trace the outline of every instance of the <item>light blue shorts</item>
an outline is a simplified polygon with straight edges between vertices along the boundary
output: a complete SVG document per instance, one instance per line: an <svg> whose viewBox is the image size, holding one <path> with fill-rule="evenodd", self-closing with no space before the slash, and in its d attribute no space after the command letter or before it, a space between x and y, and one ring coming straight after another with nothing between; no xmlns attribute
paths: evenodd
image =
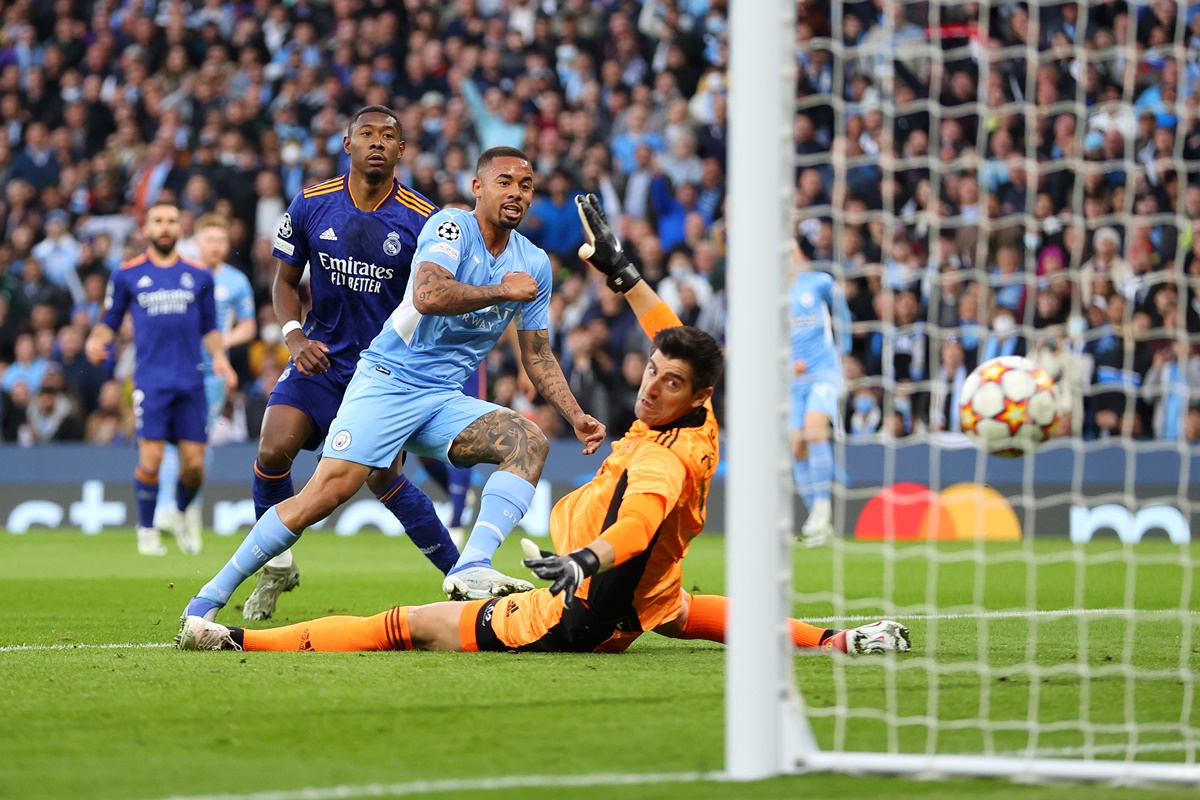
<svg viewBox="0 0 1200 800"><path fill-rule="evenodd" d="M326 438L322 453L323 457L344 460L377 468L390 467L401 449L416 455L434 458L449 463L448 449L460 433L479 418L501 407L494 404L464 395L459 388L435 389L414 386L398 379L387 367L360 360Z"/></svg>
<svg viewBox="0 0 1200 800"><path fill-rule="evenodd" d="M827 417L835 429L838 428L840 415L839 410L840 386L831 382L807 382L793 381L788 425L790 430L804 430L806 415L811 412L819 413Z"/></svg>

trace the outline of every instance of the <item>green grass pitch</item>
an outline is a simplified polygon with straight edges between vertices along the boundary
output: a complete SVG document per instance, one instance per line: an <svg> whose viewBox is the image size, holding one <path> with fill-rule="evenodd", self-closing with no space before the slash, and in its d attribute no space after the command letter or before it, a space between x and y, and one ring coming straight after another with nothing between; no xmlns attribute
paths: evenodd
<svg viewBox="0 0 1200 800"><path fill-rule="evenodd" d="M95 536L39 530L19 537L0 531L0 798L107 798L224 797L254 800L412 795L512 798L729 798L988 797L1191 798L1195 790L1015 785L1002 781L946 782L812 775L748 784L702 782L580 787L524 786L483 791L474 781L504 776L537 784L536 776L716 772L723 767L723 648L646 636L624 655L180 653L165 647L186 599L230 556L236 541L209 535L201 556L138 557L131 532ZM1033 602L1042 609L1121 607L1128 595L1140 609L1179 608L1192 561L1162 542L1138 545L1139 566L1131 568L1115 544L1089 545L1089 566L1078 565L1066 540L1037 546L1049 563L1031 571L1009 548L989 544L986 559L976 560L970 547L940 544L932 561L923 547L899 548L887 567L874 550L797 552L797 587L808 594L830 589L831 560L845 558L848 597L878 597L884 585L911 611L924 602L944 613L981 601L995 618L910 619L914 653L898 660L797 657L798 682L818 715L845 702L853 712L847 724L817 715L813 726L823 746L888 747L889 729L866 709L887 709L905 722L890 735L903 751L1010 752L1029 745L1024 722L1032 712L1045 724L1074 719L1082 706L1093 725L1120 724L1128 712L1126 678L1117 669L1126 656L1142 670L1199 669L1194 618L1142 619L1130 629L1122 619L1004 616ZM372 535L345 538L315 532L297 548L304 584L281 600L278 623L334 613L369 614L394 605L439 600L439 576L407 541ZM1179 680L1140 680L1132 697L1139 722L1179 723L1185 701L1192 702L1190 725L1200 725L1200 714ZM704 535L686 562L685 585L703 593L723 590L723 538ZM1061 724L1037 741L1038 748L1070 750L1084 740ZM831 605L807 598L796 610L814 619L834 613ZM519 549L512 540L502 550L497 566L518 573ZM1096 672L1086 683L1070 670L1082 660ZM937 734L925 715L935 715L954 728ZM1179 761L1185 754L1168 749L1145 756ZM989 668L985 677L973 666L982 652ZM980 733L977 719L991 720L994 732ZM1125 741L1118 736L1098 736L1095 745ZM846 613L872 615L880 609L851 607ZM1042 673L1024 667L1030 650ZM102 650L104 643L141 646ZM1186 607L1200 609L1195 592ZM241 617L230 608L222 621Z"/></svg>

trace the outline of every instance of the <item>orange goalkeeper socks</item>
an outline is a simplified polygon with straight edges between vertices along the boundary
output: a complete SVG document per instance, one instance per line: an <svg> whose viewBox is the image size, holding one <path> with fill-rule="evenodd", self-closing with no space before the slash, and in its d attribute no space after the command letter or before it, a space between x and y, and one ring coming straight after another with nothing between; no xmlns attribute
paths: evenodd
<svg viewBox="0 0 1200 800"><path fill-rule="evenodd" d="M395 650L410 650L412 646L408 617L409 607L397 607L370 617L334 616L277 628L261 630L233 629L233 639L245 650L339 652Z"/></svg>
<svg viewBox="0 0 1200 800"><path fill-rule="evenodd" d="M688 639L702 639L721 643L725 642L726 623L728 610L728 598L718 595L691 595L687 624L681 638ZM817 627L794 619L789 619L789 625L792 641L797 648L811 648L819 646L837 632Z"/></svg>

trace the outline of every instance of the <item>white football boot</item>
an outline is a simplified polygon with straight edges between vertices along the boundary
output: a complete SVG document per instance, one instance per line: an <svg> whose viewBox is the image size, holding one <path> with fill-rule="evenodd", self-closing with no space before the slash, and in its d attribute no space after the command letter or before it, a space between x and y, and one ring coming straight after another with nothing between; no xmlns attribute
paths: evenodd
<svg viewBox="0 0 1200 800"><path fill-rule="evenodd" d="M465 569L447 576L442 585L442 590L450 600L460 601L484 599L506 596L510 594L532 591L534 587L531 582L507 576L493 568L479 566Z"/></svg>
<svg viewBox="0 0 1200 800"><path fill-rule="evenodd" d="M199 554L202 548L201 517L201 511L198 503L192 503L181 515L177 510L174 515L177 522L172 530L182 552L186 554Z"/></svg>
<svg viewBox="0 0 1200 800"><path fill-rule="evenodd" d="M834 642L830 649L841 650L853 656L889 653L905 653L911 650L910 634L906 626L890 620L882 620L877 622L840 632L829 638L830 642L841 638L841 642Z"/></svg>
<svg viewBox="0 0 1200 800"><path fill-rule="evenodd" d="M168 553L161 541L161 535L158 529L153 527L148 528L137 527L137 550L140 555L153 556L164 556Z"/></svg>
<svg viewBox="0 0 1200 800"><path fill-rule="evenodd" d="M801 532L801 543L808 548L814 548L829 545L833 539L834 533L832 518L831 502L829 498L822 498L814 501Z"/></svg>
<svg viewBox="0 0 1200 800"><path fill-rule="evenodd" d="M247 620L266 620L273 616L279 596L296 588L300 582L300 573L294 562L290 567L278 568L267 565L259 572L259 583L243 605L243 618Z"/></svg>
<svg viewBox="0 0 1200 800"><path fill-rule="evenodd" d="M223 625L197 616L188 616L182 622L180 631L174 640L175 646L181 650L242 650L233 640L230 629Z"/></svg>

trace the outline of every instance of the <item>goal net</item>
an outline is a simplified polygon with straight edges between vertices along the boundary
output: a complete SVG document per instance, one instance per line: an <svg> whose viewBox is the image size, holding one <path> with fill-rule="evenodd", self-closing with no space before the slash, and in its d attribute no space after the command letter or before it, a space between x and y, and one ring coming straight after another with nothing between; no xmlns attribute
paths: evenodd
<svg viewBox="0 0 1200 800"><path fill-rule="evenodd" d="M1200 7L1181 2L964 2L949 0L824 3L731 3L730 262L736 265L730 294L727 547L731 611L727 681L727 771L737 779L808 770L1200 783L1200 710L1194 691L1200 659L1200 601L1191 531L1200 521L1200 217ZM785 305L796 239L810 269L832 273L845 291L851 319L834 443L833 543L809 550L793 544L805 507L795 494L785 420L792 376ZM982 360L1024 354L1055 377L1060 417L1057 434L1036 453L1008 460L985 454L963 434L958 412L964 376ZM785 615L841 629L888 617L909 626L913 652L872 658L803 658L790 648Z"/></svg>

